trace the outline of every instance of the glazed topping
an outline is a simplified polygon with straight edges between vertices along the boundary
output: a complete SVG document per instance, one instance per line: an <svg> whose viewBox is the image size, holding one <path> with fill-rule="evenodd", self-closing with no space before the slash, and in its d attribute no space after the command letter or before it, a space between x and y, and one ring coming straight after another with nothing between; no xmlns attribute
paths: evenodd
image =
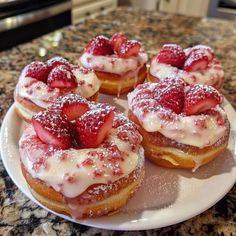
<svg viewBox="0 0 236 236"><path fill-rule="evenodd" d="M74 88L77 86L76 79L74 75L69 67L64 65L59 65L52 69L48 77L47 82L48 86L52 88L70 88L68 89Z"/></svg>
<svg viewBox="0 0 236 236"><path fill-rule="evenodd" d="M185 96L184 111L187 114L185 115L199 114L210 109L210 108L214 107L222 102L223 98L222 96L217 90L210 86L197 84L195 85L190 85L187 89Z"/></svg>
<svg viewBox="0 0 236 236"><path fill-rule="evenodd" d="M76 132L78 143L79 143L84 147L95 147L99 146L108 135L109 134L113 124L114 113L112 110L108 109L95 109L87 112L76 121Z"/></svg>
<svg viewBox="0 0 236 236"><path fill-rule="evenodd" d="M182 106L182 110L179 114L175 110L159 100L159 95L156 91L160 90L161 94L160 83L145 83L147 84L137 86L135 90L128 95L129 108L137 118L144 129L149 132L159 132L165 136L180 143L194 146L202 148L213 144L225 135L227 129L225 112L217 104L222 103L222 98L217 91L209 86L204 86L186 87L185 89ZM176 84L173 84L173 79L166 79L168 93L169 99L171 99L172 88L173 90L173 96L175 97L177 93ZM177 106L174 100L171 103L175 104L173 107ZM202 99L205 99L206 104L204 105ZM179 79L178 81L182 84L184 82ZM182 90L181 85L179 87L180 91Z"/></svg>
<svg viewBox="0 0 236 236"><path fill-rule="evenodd" d="M77 94L67 94L67 95L59 97L52 105L49 109L51 110L62 111L62 113L66 116L69 121L75 120L76 119L89 110L89 108L88 101L79 95Z"/></svg>
<svg viewBox="0 0 236 236"><path fill-rule="evenodd" d="M70 92L78 94L86 98L90 97L96 93L99 89L100 83L95 74L92 70L81 67L77 65L72 65L65 59L61 57L54 57L45 63L41 62L33 62L26 66L22 72L19 79L16 89L16 94L31 101L40 107L45 108L49 106L53 102L61 95Z"/></svg>
<svg viewBox="0 0 236 236"><path fill-rule="evenodd" d="M64 115L58 112L52 112L49 110L45 110L43 111L38 113L32 116L32 123L34 127L35 131L42 142L46 143L53 146L54 147L64 149L69 148L71 145L70 124Z"/></svg>
<svg viewBox="0 0 236 236"><path fill-rule="evenodd" d="M135 124L130 121L125 116L110 105L104 104L97 104L93 102L88 103L90 110L82 115L80 121L87 117L85 123L89 121L96 126L94 130L96 134L96 127L99 127L101 133L106 133L104 140L95 148L81 148L81 146L73 148L74 139L71 146L63 151L61 147L57 147L52 144L48 144L49 140L44 140L39 137L36 129L29 125L23 133L19 143L19 148L21 156L21 160L29 173L34 177L42 180L68 198L73 198L84 192L90 186L97 184L108 184L116 181L132 172L139 164L139 153L140 143L142 139ZM44 114L42 123L40 115L35 116L35 120L41 124L40 129L44 132L49 131L45 128L49 125L47 120L51 120L49 130L54 129L55 138L50 132L48 136L56 140L60 139L59 132L61 136L64 133L68 134L68 130L66 131L64 126L62 127L61 123L67 127L64 120L65 118L60 112L58 113L53 110L55 117L59 118L60 123L54 121L50 114L48 119L48 114ZM91 139L85 132L85 136L81 135L81 138ZM58 126L62 128L63 132L60 132ZM92 130L92 126L89 126L88 131ZM108 121L108 127L103 127ZM76 133L70 129L70 133ZM91 115L96 113L96 117ZM69 123L73 126L74 123ZM99 123L95 123L99 120Z"/></svg>
<svg viewBox="0 0 236 236"><path fill-rule="evenodd" d="M175 67L182 68L182 67L184 64L186 58L185 54L183 50L179 45L173 44L166 44L162 46L156 58L157 62L169 64Z"/></svg>

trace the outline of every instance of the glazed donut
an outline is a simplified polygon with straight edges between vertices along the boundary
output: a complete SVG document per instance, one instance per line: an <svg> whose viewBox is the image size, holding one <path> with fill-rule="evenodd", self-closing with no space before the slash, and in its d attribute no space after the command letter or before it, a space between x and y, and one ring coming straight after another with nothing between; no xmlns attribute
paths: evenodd
<svg viewBox="0 0 236 236"><path fill-rule="evenodd" d="M142 145L145 151L145 157L158 165L175 168L191 168L195 171L199 167L210 161L216 157L226 149L228 143L230 127L225 111L218 105L222 102L222 97L217 90L210 86L204 85L194 85L186 86L181 79L167 79L158 83L148 83L137 86L135 90L128 94L128 107L129 105L128 117L138 125L140 133L143 137Z"/></svg>
<svg viewBox="0 0 236 236"><path fill-rule="evenodd" d="M165 44L160 50L160 52L151 60L150 67L148 74L148 81L153 82L158 82L164 78L169 77L177 78L179 77L183 79L188 85L195 84L204 84L212 86L216 88L216 89L220 89L223 83L224 77L224 72L220 63L214 56L214 52L210 47L202 45L197 45L193 47L182 50L180 46L173 44Z"/></svg>
<svg viewBox="0 0 236 236"><path fill-rule="evenodd" d="M134 88L138 84L143 83L146 77L146 69L147 55L144 50L141 46L141 43L135 40L127 40L126 36L121 33L115 33L110 40L103 36L98 36L90 40L86 46L83 53L80 58L80 63L86 68L93 69L101 82L101 86L100 90L102 93L109 94L118 95L126 93Z"/></svg>
<svg viewBox="0 0 236 236"><path fill-rule="evenodd" d="M21 168L30 190L34 197L45 206L57 212L70 215L74 218L81 219L113 214L117 212L135 192L139 187L144 177L144 161L143 150L140 145L142 138L137 129L136 125L113 107L106 104L97 104L93 102L87 102L87 110L86 112L84 100L77 97L78 101L77 106L81 108L78 114L81 113L77 119L72 122L65 118L64 113L61 113L59 103L71 111L67 105L72 103L78 95L74 95L73 99L69 98L70 102L68 103L65 98L60 99L57 104L45 110L34 115L32 119L32 123L25 129L19 142L19 148L21 160ZM71 140L67 143L69 135Z"/></svg>
<svg viewBox="0 0 236 236"><path fill-rule="evenodd" d="M70 64L67 60L61 57L53 57L45 63L37 61L31 63L24 68L20 76L14 92L14 98L17 112L19 116L29 123L34 113L43 110L49 106L60 96L64 94L73 93L79 94L89 100L97 101L100 83L95 74L92 70L89 70L79 66Z"/></svg>

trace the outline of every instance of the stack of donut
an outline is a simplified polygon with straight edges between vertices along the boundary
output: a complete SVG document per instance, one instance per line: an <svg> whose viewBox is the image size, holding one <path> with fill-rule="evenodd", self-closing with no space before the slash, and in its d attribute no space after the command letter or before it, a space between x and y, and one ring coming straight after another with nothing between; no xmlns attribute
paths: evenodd
<svg viewBox="0 0 236 236"><path fill-rule="evenodd" d="M19 142L19 147L22 172L34 197L45 206L57 212L67 214L79 219L113 214L119 210L136 191L141 184L144 177L144 156L156 164L166 167L177 168L190 168L194 170L212 160L225 150L228 143L230 126L226 114L220 105L224 99L216 89L220 88L223 82L224 73L211 48L203 45L197 45L183 50L178 44L165 44L152 60L148 74L146 69L147 55L142 47L141 43L135 40L128 40L123 33L115 33L110 39L104 36L97 36L88 42L80 59L81 66L71 64L62 57L55 57L45 62L35 61L26 66L21 73L14 95L17 113L26 121L30 123L24 130ZM96 103L98 92L117 95L131 91L128 95L128 118L114 107L108 104ZM147 75L149 82L142 84Z"/></svg>

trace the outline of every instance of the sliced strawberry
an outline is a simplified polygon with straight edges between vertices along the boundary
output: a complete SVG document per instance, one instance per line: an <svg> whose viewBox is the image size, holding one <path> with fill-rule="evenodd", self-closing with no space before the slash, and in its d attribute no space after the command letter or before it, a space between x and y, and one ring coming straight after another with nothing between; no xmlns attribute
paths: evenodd
<svg viewBox="0 0 236 236"><path fill-rule="evenodd" d="M183 111L184 101L184 83L182 79L169 78L165 78L165 79L158 83L158 88L156 91L155 98L158 103L167 108L178 114L179 114Z"/></svg>
<svg viewBox="0 0 236 236"><path fill-rule="evenodd" d="M56 67L50 72L50 73L48 77L47 83L49 87L54 88L75 88L77 85L76 79L74 75L68 67L64 65L60 65Z"/></svg>
<svg viewBox="0 0 236 236"><path fill-rule="evenodd" d="M114 51L118 52L119 49L121 45L122 44L127 41L127 39L125 35L120 32L115 33L113 36L112 36L110 40L112 45L114 49Z"/></svg>
<svg viewBox="0 0 236 236"><path fill-rule="evenodd" d="M190 85L185 94L184 112L188 115L198 114L205 111L209 110L209 109L214 107L222 102L222 97L218 91L212 87L207 85L203 85L198 84L194 85Z"/></svg>
<svg viewBox="0 0 236 236"><path fill-rule="evenodd" d="M49 67L44 63L39 61L35 61L33 62L32 62L28 65L25 68L25 76L31 77L36 79L38 80L46 83L49 72Z"/></svg>
<svg viewBox="0 0 236 236"><path fill-rule="evenodd" d="M48 144L53 146L54 147L64 149L69 148L71 145L70 126L65 116L58 112L53 112L49 110L45 110L36 114L32 117L32 123L34 127L36 133L41 141Z"/></svg>
<svg viewBox="0 0 236 236"><path fill-rule="evenodd" d="M200 54L198 53L202 54L207 57L209 62L214 58L214 53L212 49L208 46L204 45L196 45L191 48L188 48L184 50L184 51L186 55L186 57L188 57L193 54Z"/></svg>
<svg viewBox="0 0 236 236"><path fill-rule="evenodd" d="M94 55L112 55L114 53L113 48L110 42L110 41L107 37L103 36L97 36L89 41L85 47L84 51L90 53Z"/></svg>
<svg viewBox="0 0 236 236"><path fill-rule="evenodd" d="M183 50L179 45L175 44L164 44L161 48L157 56L157 60L160 64L161 63L169 64L175 67L182 68L186 58Z"/></svg>
<svg viewBox="0 0 236 236"><path fill-rule="evenodd" d="M135 40L129 40L125 42L121 44L121 45L117 53L119 57L124 58L128 58L132 56L137 56L141 48L141 43Z"/></svg>
<svg viewBox="0 0 236 236"><path fill-rule="evenodd" d="M206 69L208 65L209 61L208 62L208 57L201 53L192 53L194 54L190 54L190 55L185 62L183 68L183 70L190 72L193 72Z"/></svg>
<svg viewBox="0 0 236 236"><path fill-rule="evenodd" d="M76 119L89 110L88 101L84 98L77 94L67 94L67 95L59 97L52 106L51 108L54 109L62 111L62 113L66 116L69 121L75 120Z"/></svg>
<svg viewBox="0 0 236 236"><path fill-rule="evenodd" d="M97 109L95 110L91 110L87 112L83 115L76 121L76 125L77 141L84 147L91 148L96 147L103 142L103 141L109 133L112 127L114 115L113 111L109 109Z"/></svg>
<svg viewBox="0 0 236 236"><path fill-rule="evenodd" d="M50 69L51 70L56 67L60 65L64 65L70 67L70 63L65 59L63 57L57 56L52 58L48 60L46 61L48 62L46 62L48 66Z"/></svg>

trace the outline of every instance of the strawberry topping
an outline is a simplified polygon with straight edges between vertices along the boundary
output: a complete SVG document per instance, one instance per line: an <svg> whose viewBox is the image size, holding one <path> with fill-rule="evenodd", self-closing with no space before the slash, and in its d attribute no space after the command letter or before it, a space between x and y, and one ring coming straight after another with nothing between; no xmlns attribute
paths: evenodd
<svg viewBox="0 0 236 236"><path fill-rule="evenodd" d="M46 83L49 72L49 67L44 63L39 61L35 61L26 66L25 71L25 76L31 77L36 79L38 80Z"/></svg>
<svg viewBox="0 0 236 236"><path fill-rule="evenodd" d="M58 112L53 112L49 110L45 110L36 114L32 117L32 123L36 133L41 141L57 148L66 149L70 147L71 146L70 125L65 116Z"/></svg>
<svg viewBox="0 0 236 236"><path fill-rule="evenodd" d="M50 73L48 77L47 83L49 87L54 88L75 88L77 85L76 79L74 75L67 66L63 65L58 65L60 66L55 67Z"/></svg>
<svg viewBox="0 0 236 236"><path fill-rule="evenodd" d="M184 104L184 83L182 79L166 78L159 83L158 82L158 86L156 90L155 98L158 103L167 108L168 108L178 114L182 112Z"/></svg>
<svg viewBox="0 0 236 236"><path fill-rule="evenodd" d="M183 65L185 61L185 54L183 50L179 45L175 44L166 44L162 46L159 53L158 52L157 58L156 58L158 62L163 63L169 64L176 67L181 68L182 68Z"/></svg>
<svg viewBox="0 0 236 236"><path fill-rule="evenodd" d="M122 44L127 41L127 39L125 35L120 32L118 32L116 33L112 36L110 40L115 52L118 52L121 45Z"/></svg>
<svg viewBox="0 0 236 236"><path fill-rule="evenodd" d="M92 54L95 55L112 55L113 53L113 48L111 44L109 39L107 37L103 36L97 36L89 41L87 45L85 47L84 51Z"/></svg>
<svg viewBox="0 0 236 236"><path fill-rule="evenodd" d="M57 56L55 57L54 57L50 59L46 62L48 66L50 69L51 70L56 67L60 65L64 65L70 67L70 63L65 59L63 57Z"/></svg>
<svg viewBox="0 0 236 236"><path fill-rule="evenodd" d="M212 61L214 57L214 53L212 49L209 47L205 45L196 45L191 48L188 48L184 50L184 51L186 55L186 57L188 57L193 54L200 54L198 53L202 54L207 57L209 62L211 62Z"/></svg>
<svg viewBox="0 0 236 236"><path fill-rule="evenodd" d="M206 69L208 65L208 57L201 53L192 53L187 59L184 64L183 68L184 70L189 72L192 71L192 72Z"/></svg>
<svg viewBox="0 0 236 236"><path fill-rule="evenodd" d="M119 57L124 58L128 58L132 56L137 56L139 52L141 47L141 43L135 40L128 40L121 44L119 49L117 53Z"/></svg>
<svg viewBox="0 0 236 236"><path fill-rule="evenodd" d="M94 109L96 110L91 110L87 112L78 119L77 119L76 123L77 141L84 147L91 148L99 146L103 141L109 133L112 127L114 115L113 111L109 109Z"/></svg>
<svg viewBox="0 0 236 236"><path fill-rule="evenodd" d="M214 107L222 102L222 97L218 91L212 87L210 86L197 84L195 85L190 85L185 94L184 112L188 115L198 114L208 110Z"/></svg>
<svg viewBox="0 0 236 236"><path fill-rule="evenodd" d="M52 109L56 109L61 110L64 115L66 116L69 121L75 120L76 119L89 110L88 101L79 95L77 94L70 94L63 96L59 97L53 105L52 104Z"/></svg>

